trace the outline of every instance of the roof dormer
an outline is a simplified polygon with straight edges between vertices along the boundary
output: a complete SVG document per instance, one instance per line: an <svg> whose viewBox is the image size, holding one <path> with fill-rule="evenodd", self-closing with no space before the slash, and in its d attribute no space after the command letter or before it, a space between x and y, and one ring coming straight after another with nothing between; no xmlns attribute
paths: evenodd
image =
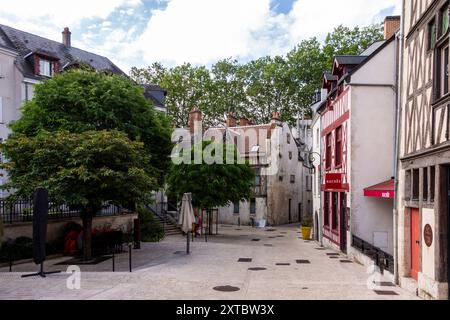
<svg viewBox="0 0 450 320"><path fill-rule="evenodd" d="M38 76L50 78L59 73L60 71L60 64L59 61L61 60L54 55L48 53L37 51L30 55L28 59L29 59L33 67L35 76Z"/></svg>

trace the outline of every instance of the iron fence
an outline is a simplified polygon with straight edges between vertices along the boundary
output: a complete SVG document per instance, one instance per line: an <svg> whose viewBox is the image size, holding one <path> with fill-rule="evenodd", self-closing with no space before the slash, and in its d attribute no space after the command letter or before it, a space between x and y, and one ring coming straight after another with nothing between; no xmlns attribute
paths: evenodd
<svg viewBox="0 0 450 320"><path fill-rule="evenodd" d="M381 271L387 270L394 274L394 260L393 256L387 253L367 242L353 235L352 240L352 246L359 251L371 258L375 262L376 266L380 267Z"/></svg>
<svg viewBox="0 0 450 320"><path fill-rule="evenodd" d="M4 224L11 224L33 222L33 200L19 200L12 202L0 198L0 217ZM48 220L60 220L74 218L79 218L81 214L81 210L72 206L65 204L60 205L49 201L49 207ZM119 206L106 202L105 202L102 209L98 212L96 216L115 216L121 214L124 210Z"/></svg>

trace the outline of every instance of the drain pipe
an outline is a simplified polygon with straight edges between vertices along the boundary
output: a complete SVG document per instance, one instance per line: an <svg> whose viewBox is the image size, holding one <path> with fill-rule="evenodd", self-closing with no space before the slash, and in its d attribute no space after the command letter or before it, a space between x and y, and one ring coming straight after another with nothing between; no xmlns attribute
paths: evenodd
<svg viewBox="0 0 450 320"><path fill-rule="evenodd" d="M399 285L399 264L398 259L399 255L398 248L398 235L399 205L400 207L399 198L399 168L400 150L401 128L401 122L402 110L401 106L402 100L402 87L403 89L402 78L404 65L403 61L404 51L404 27L405 1L403 0L402 7L402 13L400 33L397 35L398 41L401 50L397 51L398 48L396 44L396 59L399 58L399 68L397 68L396 77L397 84L396 107L396 123L394 163L395 190L394 195L393 222L394 252L394 280L396 285Z"/></svg>

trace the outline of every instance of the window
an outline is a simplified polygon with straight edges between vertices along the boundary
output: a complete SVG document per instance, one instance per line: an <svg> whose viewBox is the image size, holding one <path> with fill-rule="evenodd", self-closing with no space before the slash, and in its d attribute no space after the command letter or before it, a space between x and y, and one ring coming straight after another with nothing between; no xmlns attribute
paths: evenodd
<svg viewBox="0 0 450 320"><path fill-rule="evenodd" d="M290 177L290 181L291 183L295 183L295 177L296 179L295 175L291 175Z"/></svg>
<svg viewBox="0 0 450 320"><path fill-rule="evenodd" d="M439 78L440 84L438 96L441 97L449 93L449 47L448 45L439 50L439 52L440 66L438 71L439 73Z"/></svg>
<svg viewBox="0 0 450 320"><path fill-rule="evenodd" d="M287 143L290 144L291 144L291 135L289 134L287 134Z"/></svg>
<svg viewBox="0 0 450 320"><path fill-rule="evenodd" d="M279 181L282 182L283 181L283 177L281 174L279 177Z"/></svg>
<svg viewBox="0 0 450 320"><path fill-rule="evenodd" d="M22 102L24 103L32 100L34 95L34 85L30 83L23 82L22 85Z"/></svg>
<svg viewBox="0 0 450 320"><path fill-rule="evenodd" d="M335 156L335 163L337 167L342 165L342 126L336 129L336 137Z"/></svg>
<svg viewBox="0 0 450 320"><path fill-rule="evenodd" d="M252 198L250 202L250 214L256 214L256 199L254 198Z"/></svg>
<svg viewBox="0 0 450 320"><path fill-rule="evenodd" d="M433 202L434 202L435 198L435 181L436 183L435 176L435 167L431 167L430 170L430 201Z"/></svg>
<svg viewBox="0 0 450 320"><path fill-rule="evenodd" d="M240 204L241 203L237 202L235 203L234 204L234 208L233 210L234 214L239 214L240 212Z"/></svg>
<svg viewBox="0 0 450 320"><path fill-rule="evenodd" d="M293 157L293 153L291 152L289 152L289 158L291 161Z"/></svg>
<svg viewBox="0 0 450 320"><path fill-rule="evenodd" d="M43 59L39 59L39 74L43 76L51 77L53 74L53 65L50 61Z"/></svg>
<svg viewBox="0 0 450 320"><path fill-rule="evenodd" d="M437 35L436 28L436 24L435 19L431 19L433 20L428 24L428 50L432 50L434 49L436 45Z"/></svg>
<svg viewBox="0 0 450 320"><path fill-rule="evenodd" d="M428 175L428 168L424 168L423 171L423 200L426 202L428 202L428 188L429 184Z"/></svg>
<svg viewBox="0 0 450 320"><path fill-rule="evenodd" d="M324 226L328 227L330 226L329 215L329 194L330 194L329 192L325 192L324 195L324 208L323 206L324 214Z"/></svg>
<svg viewBox="0 0 450 320"><path fill-rule="evenodd" d="M338 199L338 193L332 193L332 228L333 230L337 230L338 228L338 204L339 206Z"/></svg>
<svg viewBox="0 0 450 320"><path fill-rule="evenodd" d="M447 3L446 5L442 7L439 13L440 28L439 29L439 37L441 37L445 35L448 32L449 28L449 6Z"/></svg>
<svg viewBox="0 0 450 320"><path fill-rule="evenodd" d="M419 169L415 169L413 170L412 179L412 200L414 201L418 201L419 199L419 178L420 176Z"/></svg>
<svg viewBox="0 0 450 320"><path fill-rule="evenodd" d="M332 145L332 135L330 132L327 136L326 141L326 169L331 169Z"/></svg>
<svg viewBox="0 0 450 320"><path fill-rule="evenodd" d="M260 187L261 185L261 170L259 167L257 170L256 168L255 184L256 187Z"/></svg>

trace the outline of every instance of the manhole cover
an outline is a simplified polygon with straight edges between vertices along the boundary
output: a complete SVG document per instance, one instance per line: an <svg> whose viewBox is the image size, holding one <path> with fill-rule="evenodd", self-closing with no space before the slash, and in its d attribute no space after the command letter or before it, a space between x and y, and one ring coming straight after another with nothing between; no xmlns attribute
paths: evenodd
<svg viewBox="0 0 450 320"><path fill-rule="evenodd" d="M276 263L277 266L290 266L290 263Z"/></svg>
<svg viewBox="0 0 450 320"><path fill-rule="evenodd" d="M308 264L312 263L308 260L297 260L297 262L296 260L297 264Z"/></svg>
<svg viewBox="0 0 450 320"><path fill-rule="evenodd" d="M273 245L271 244L264 244L265 247L273 247Z"/></svg>
<svg viewBox="0 0 450 320"><path fill-rule="evenodd" d="M339 257L335 256L331 256L328 258L333 259L339 259Z"/></svg>
<svg viewBox="0 0 450 320"><path fill-rule="evenodd" d="M252 239L252 242L256 242L260 241L260 239Z"/></svg>
<svg viewBox="0 0 450 320"><path fill-rule="evenodd" d="M240 288L231 286L220 286L213 288L213 290L221 292L236 292L240 290Z"/></svg>
<svg viewBox="0 0 450 320"><path fill-rule="evenodd" d="M279 236L276 237L278 238L284 238L284 236L283 235L279 235Z"/></svg>
<svg viewBox="0 0 450 320"><path fill-rule="evenodd" d="M398 295L396 292L392 291L386 291L378 290L374 290L375 293L379 295L391 296L395 296Z"/></svg>
<svg viewBox="0 0 450 320"><path fill-rule="evenodd" d="M325 248L315 248L316 250L323 251L328 250Z"/></svg>
<svg viewBox="0 0 450 320"><path fill-rule="evenodd" d="M273 239L278 238L276 236L273 236L269 237L269 239Z"/></svg>
<svg viewBox="0 0 450 320"><path fill-rule="evenodd" d="M280 232L280 234L287 234L287 232Z"/></svg>
<svg viewBox="0 0 450 320"><path fill-rule="evenodd" d="M266 232L274 232L278 230L275 229L270 229L266 230Z"/></svg>
<svg viewBox="0 0 450 320"><path fill-rule="evenodd" d="M250 268L247 270L252 271L263 271L268 270L266 268L256 267L254 268Z"/></svg>
<svg viewBox="0 0 450 320"><path fill-rule="evenodd" d="M339 256L339 254L337 253L327 253L328 256Z"/></svg>
<svg viewBox="0 0 450 320"><path fill-rule="evenodd" d="M176 255L180 255L186 253L183 251L178 251L173 253Z"/></svg>
<svg viewBox="0 0 450 320"><path fill-rule="evenodd" d="M239 262L246 263L251 263L252 261L252 259L250 258L241 258L237 261Z"/></svg>
<svg viewBox="0 0 450 320"><path fill-rule="evenodd" d="M348 264L353 263L352 261L348 260L340 260L341 263L350 263Z"/></svg>
<svg viewBox="0 0 450 320"><path fill-rule="evenodd" d="M302 290L308 290L310 288L306 287L303 287Z"/></svg>

